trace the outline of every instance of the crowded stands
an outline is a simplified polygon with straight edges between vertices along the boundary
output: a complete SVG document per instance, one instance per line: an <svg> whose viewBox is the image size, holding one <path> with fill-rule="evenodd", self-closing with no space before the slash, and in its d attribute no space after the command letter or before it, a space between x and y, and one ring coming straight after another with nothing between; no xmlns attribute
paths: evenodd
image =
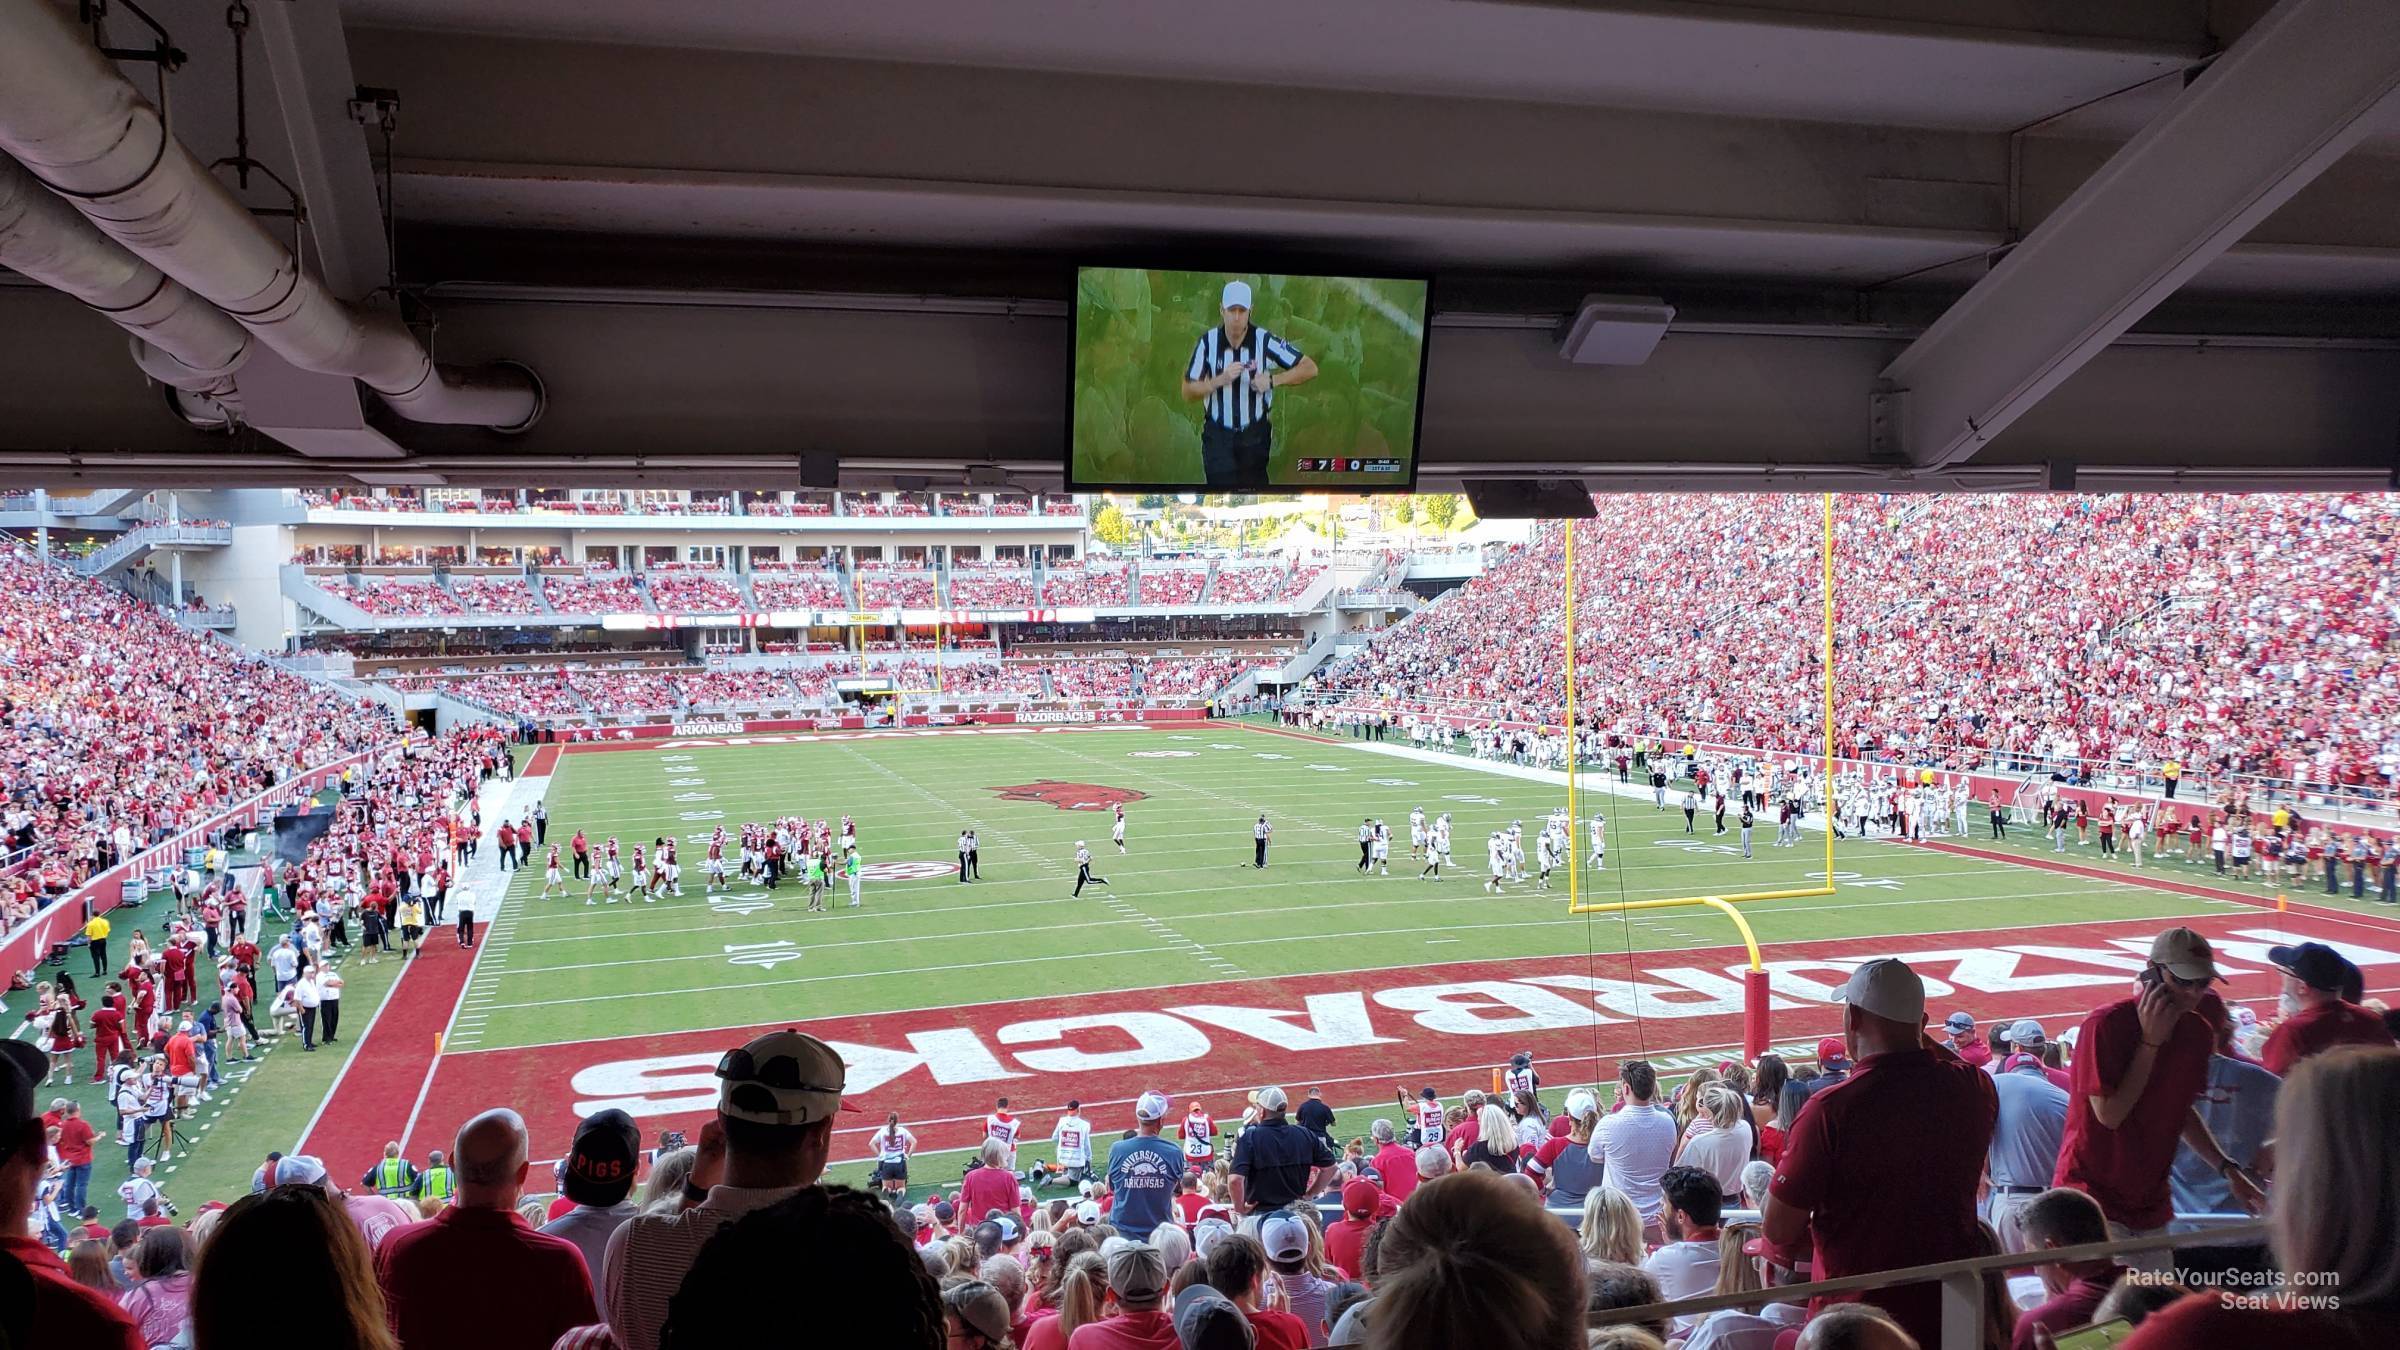
<svg viewBox="0 0 2400 1350"><path fill-rule="evenodd" d="M1837 720L1844 754L1958 768L2083 762L2154 768L2170 762L2387 798L2400 774L2400 667L2388 655L2399 627L2400 497L2370 494L2209 497L2031 495L1840 498L1835 570L1841 589ZM1598 519L1575 526L1582 707L1598 726L1783 749L1805 748L1816 731L1819 508L1814 498L1600 496ZM1559 533L1546 526L1532 547L1516 551L1322 674L1323 687L1380 707L1537 719L1559 716ZM1695 561L1694 530L1707 533L1706 563Z"/></svg>
<svg viewBox="0 0 2400 1350"><path fill-rule="evenodd" d="M1227 565L1219 566L1215 581L1208 593L1208 603L1227 605L1258 604L1299 599L1327 570L1321 565L1286 566L1270 564Z"/></svg>
<svg viewBox="0 0 2400 1350"><path fill-rule="evenodd" d="M637 713L674 711L680 704L678 677L673 671L654 669L611 670L577 667L566 672L566 683L594 712L606 717Z"/></svg>
<svg viewBox="0 0 2400 1350"><path fill-rule="evenodd" d="M452 576L450 588L470 613L495 615L527 615L541 612L540 603L526 579L520 576Z"/></svg>
<svg viewBox="0 0 2400 1350"><path fill-rule="evenodd" d="M678 614L705 614L738 612L746 607L736 586L723 576L700 572L669 571L653 568L645 573L645 581L651 598L660 612Z"/></svg>
<svg viewBox="0 0 2400 1350"><path fill-rule="evenodd" d="M1208 565L1183 565L1146 563L1140 568L1139 603L1145 606L1187 606L1198 602L1211 574Z"/></svg>
<svg viewBox="0 0 2400 1350"><path fill-rule="evenodd" d="M1130 568L1122 564L1107 563L1087 558L1076 564L1053 563L1047 566L1043 588L1043 604L1058 607L1121 607L1129 604Z"/></svg>
<svg viewBox="0 0 2400 1350"><path fill-rule="evenodd" d="M789 1029L726 1045L709 1090L703 1145L647 1154L633 1116L598 1107L579 1122L545 1206L525 1119L501 1104L444 1126L422 1170L392 1147L381 1194L346 1189L320 1158L268 1153L247 1194L177 1221L145 1173L126 1186L156 1220L67 1228L52 1147L68 1123L39 1111L40 1054L22 1041L0 1047L0 1198L33 1220L0 1242L30 1273L33 1323L75 1345L248 1344L262 1262L296 1287L274 1306L345 1346L646 1349L782 1342L794 1307L838 1310L846 1338L878 1347L1097 1350L1345 1346L1381 1350L1495 1350L2030 1347L2102 1321L2132 1350L2270 1346L2376 1350L2400 1330L2400 1162L2386 1136L2400 1104L2400 1054L2379 1022L2345 1037L2297 1036L2305 1011L2266 1038L2268 1094L2191 1108L2192 1095L2241 1054L2241 1034L2205 982L2216 955L2191 929L2167 929L2145 963L2170 977L2102 1004L2057 1040L2033 1022L1930 1021L1926 981L1899 959L1865 961L1843 987L1843 1035L1821 1041L1815 1063L1719 1061L1667 1082L1647 1059L1622 1060L1606 1085L1546 1085L1529 1056L1509 1061L1507 1090L1422 1094L1345 1121L1305 1084L1258 1086L1221 1157L1187 1158L1165 1091L1059 1115L1057 1171L1015 1171L1017 1118L929 1188L909 1177L905 1121L892 1114L868 1142L887 1159L874 1192L825 1183L854 1094L834 1046ZM493 747L469 738L376 775L377 812L348 809L291 880L314 891L446 827L494 761ZM1891 1282L1812 1301L1782 1291L1808 1282L1980 1259L1977 1331L1946 1342L1941 1286ZM2264 1212L2271 1246L2213 1247L2162 1226L2189 1199L2227 1213ZM2331 949L2277 951L2290 979L2342 978ZM2116 1256L2073 1260L2066 1250L2114 1241ZM1687 1314L1678 1304L1714 1294L1734 1306ZM2220 1190L2187 1198L2185 1168ZM2338 1299L2279 1296L2331 1286ZM361 903L381 911L380 877Z"/></svg>
<svg viewBox="0 0 2400 1350"><path fill-rule="evenodd" d="M350 601L371 614L389 617L422 617L455 615L467 612L457 599L436 581L398 578L323 578L323 585L331 594Z"/></svg>
<svg viewBox="0 0 2400 1350"><path fill-rule="evenodd" d="M756 569L750 575L750 588L759 608L769 611L784 610L845 610L852 607L840 575L814 565L789 569Z"/></svg>
<svg viewBox="0 0 2400 1350"><path fill-rule="evenodd" d="M560 613L597 614L640 612L644 608L639 587L633 578L605 573L584 576L545 574L541 580L545 596L552 608Z"/></svg>
<svg viewBox="0 0 2400 1350"><path fill-rule="evenodd" d="M158 610L9 546L0 552L0 795L9 803L9 851L23 854L0 890L13 903L65 892L117 862L302 770L390 740L392 719L379 707L284 673L216 638L187 632Z"/></svg>
<svg viewBox="0 0 2400 1350"><path fill-rule="evenodd" d="M902 608L911 609L931 609L939 607L937 580L933 572L913 569L897 570L863 565L856 575L861 605L868 609Z"/></svg>
<svg viewBox="0 0 2400 1350"><path fill-rule="evenodd" d="M948 584L951 606L960 608L1028 609L1036 605L1034 581L1030 571L1016 568L979 568L953 567Z"/></svg>

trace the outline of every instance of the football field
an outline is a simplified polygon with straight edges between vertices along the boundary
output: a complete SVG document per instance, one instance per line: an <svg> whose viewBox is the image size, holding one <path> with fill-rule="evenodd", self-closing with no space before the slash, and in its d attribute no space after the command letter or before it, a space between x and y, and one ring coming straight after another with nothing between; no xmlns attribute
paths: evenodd
<svg viewBox="0 0 2400 1350"><path fill-rule="evenodd" d="M1626 915L1568 915L1567 876L1484 891L1484 839L1513 820L1533 831L1565 795L1555 776L1422 752L1206 722L1186 729L1040 727L698 739L547 754L550 839L681 840L683 896L587 906L580 882L563 898L540 898L542 855L510 879L506 901L454 993L402 983L382 1035L439 1030L439 1050L406 1120L349 1120L336 1097L311 1148L347 1152L399 1136L418 1158L477 1108L505 1101L526 1111L540 1159L562 1153L577 1115L612 1104L634 1112L648 1136L706 1118L717 1055L755 1029L795 1024L838 1044L861 1114L845 1122L836 1176L857 1179L868 1132L896 1110L931 1154L971 1147L998 1096L1042 1131L1071 1096L1108 1132L1130 1124L1129 1099L1154 1086L1234 1119L1249 1087L1320 1088L1355 1133L1399 1087L1461 1094L1519 1049L1534 1052L1550 1085L1589 1081L1623 1055L1700 1063L1740 1049L1744 949L1727 919L1700 907ZM2128 978L2166 921L2192 922L2253 963L2296 930L2336 939L2371 971L2400 934L2356 919L2278 914L2195 885L2166 891L2106 869L2054 870L2034 857L1842 840L1832 895L1745 904L1770 973L1777 1045L1805 1047L1840 1023L1829 996L1863 955L1903 954L1924 967L1938 1011L2071 1021ZM1587 901L1807 887L1823 869L1822 835L1779 849L1763 822L1748 860L1704 811L1689 835L1681 811L1587 774L1580 808L1608 813L1607 867L1577 877ZM813 914L797 881L708 891L701 861L710 831L789 814L856 822L867 875L859 908L839 889ZM1408 854L1407 816L1451 814L1458 868L1425 880ZM1357 870L1361 817L1384 820L1397 836L1388 875ZM955 879L955 840L970 825L981 839L982 881ZM1071 895L1079 839L1108 883ZM1252 868L1252 825L1263 811L1274 829L1268 867ZM1130 825L1125 855L1109 844L1110 804L1123 801ZM959 1159L928 1156L916 1179L956 1177Z"/></svg>

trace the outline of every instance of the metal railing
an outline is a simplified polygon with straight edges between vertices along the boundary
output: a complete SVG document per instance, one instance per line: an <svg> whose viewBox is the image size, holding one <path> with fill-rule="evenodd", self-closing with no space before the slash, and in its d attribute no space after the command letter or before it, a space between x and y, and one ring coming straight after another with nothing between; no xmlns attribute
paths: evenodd
<svg viewBox="0 0 2400 1350"><path fill-rule="evenodd" d="M2266 1242L2267 1225L2241 1216L2210 1232L2206 1241L2196 1241L2193 1233L2175 1233L2027 1252L1996 1254L1732 1294L1713 1294L1679 1301L1605 1310L1589 1315L1590 1326L1657 1322L1679 1317L1700 1317L1720 1310L1753 1308L1772 1303L1803 1305L1820 1296L1855 1293L1912 1284L1939 1283L1942 1288L1942 1320L1940 1341L1924 1350L1975 1350L1983 1344L1986 1276L2041 1264L2072 1264L2187 1247ZM2177 1216L2194 1219L2228 1219L2227 1215Z"/></svg>

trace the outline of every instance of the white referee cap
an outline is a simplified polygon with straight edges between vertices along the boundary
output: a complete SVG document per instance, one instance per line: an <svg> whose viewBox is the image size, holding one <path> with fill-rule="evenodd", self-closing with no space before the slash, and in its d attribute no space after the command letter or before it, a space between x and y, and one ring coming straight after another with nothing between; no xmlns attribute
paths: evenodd
<svg viewBox="0 0 2400 1350"><path fill-rule="evenodd" d="M1223 289L1221 300L1221 308L1241 307L1247 309L1252 308L1252 291L1247 281L1235 280L1227 283Z"/></svg>

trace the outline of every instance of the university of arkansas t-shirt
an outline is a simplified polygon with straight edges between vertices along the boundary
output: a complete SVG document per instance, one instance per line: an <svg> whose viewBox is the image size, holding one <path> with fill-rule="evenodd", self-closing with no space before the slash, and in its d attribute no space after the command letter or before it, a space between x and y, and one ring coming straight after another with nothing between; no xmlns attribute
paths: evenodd
<svg viewBox="0 0 2400 1350"><path fill-rule="evenodd" d="M1145 1241L1157 1226L1172 1221L1176 1191L1186 1169L1185 1157L1175 1145L1157 1136L1139 1136L1114 1143L1108 1157L1107 1178L1113 1203L1112 1220L1124 1236Z"/></svg>

